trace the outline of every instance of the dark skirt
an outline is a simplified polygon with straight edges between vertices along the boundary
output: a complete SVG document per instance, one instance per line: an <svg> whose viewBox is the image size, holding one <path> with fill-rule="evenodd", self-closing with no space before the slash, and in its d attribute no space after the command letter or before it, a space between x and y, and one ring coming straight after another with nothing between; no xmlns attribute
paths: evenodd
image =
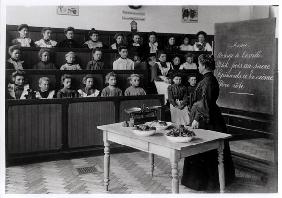
<svg viewBox="0 0 282 198"><path fill-rule="evenodd" d="M192 156L186 157L184 161L183 174L181 181L181 184L191 189L202 191L214 191L219 190L218 164L218 154L217 150L212 150L207 152L199 154ZM226 186L234 180L235 176L235 172L233 163L230 151L229 143L226 139L224 146L224 164L225 182ZM220 112L216 116L212 118L216 118L213 123L208 124L204 121L200 121L199 128L217 131L222 132L226 132L226 126ZM191 116L191 122L195 118Z"/></svg>

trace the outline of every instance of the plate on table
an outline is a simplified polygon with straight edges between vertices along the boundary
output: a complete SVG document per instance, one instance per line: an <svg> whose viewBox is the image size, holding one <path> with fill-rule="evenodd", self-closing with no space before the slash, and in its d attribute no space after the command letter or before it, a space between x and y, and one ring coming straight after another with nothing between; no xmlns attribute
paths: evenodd
<svg viewBox="0 0 282 198"><path fill-rule="evenodd" d="M165 135L168 140L172 142L179 143L184 143L189 142L195 137L177 137Z"/></svg>
<svg viewBox="0 0 282 198"><path fill-rule="evenodd" d="M189 128L182 125L178 126L169 127L171 128L165 135L165 136L169 141L174 142L180 142L184 143L185 142L189 142L193 140L196 136L194 132Z"/></svg>
<svg viewBox="0 0 282 198"><path fill-rule="evenodd" d="M141 110L141 108L137 107L131 107L133 108L125 109L125 112L131 114L129 113L140 112Z"/></svg>
<svg viewBox="0 0 282 198"><path fill-rule="evenodd" d="M141 130L133 129L133 131L132 129L133 133L139 136L144 136L142 137L150 136L156 133L156 130L143 130L145 131Z"/></svg>
<svg viewBox="0 0 282 198"><path fill-rule="evenodd" d="M167 129L167 127L171 125L170 123L163 121L154 121L150 122L144 123L151 127L155 127L157 132L158 131L159 131Z"/></svg>
<svg viewBox="0 0 282 198"><path fill-rule="evenodd" d="M136 125L136 128L132 130L134 134L138 135L139 136L150 136L156 133L156 128L148 125L146 124L142 124L140 125Z"/></svg>

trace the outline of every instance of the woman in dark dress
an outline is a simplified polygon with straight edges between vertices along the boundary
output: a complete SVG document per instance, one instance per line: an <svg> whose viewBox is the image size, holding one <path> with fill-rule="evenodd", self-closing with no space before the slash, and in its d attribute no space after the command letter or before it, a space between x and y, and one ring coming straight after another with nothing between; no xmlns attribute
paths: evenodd
<svg viewBox="0 0 282 198"><path fill-rule="evenodd" d="M216 103L219 95L219 85L217 80L213 74L213 70L215 69L215 63L212 55L203 54L198 57L199 68L199 72L204 75L203 80L199 82L194 92L193 104L191 109L190 116L191 123L192 128L198 128L216 131L226 133L227 131L225 123L220 110ZM218 168L218 153L216 149L211 151L199 154L185 158L181 183L185 186L192 189L197 190L213 191L219 189ZM224 168L226 185L230 184L233 180L235 176L234 166L232 160L228 141L225 141L224 156Z"/></svg>

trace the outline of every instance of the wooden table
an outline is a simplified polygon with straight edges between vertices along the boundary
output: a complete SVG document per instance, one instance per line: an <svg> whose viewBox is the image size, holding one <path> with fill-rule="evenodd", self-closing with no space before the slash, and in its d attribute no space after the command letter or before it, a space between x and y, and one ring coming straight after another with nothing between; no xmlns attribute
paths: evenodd
<svg viewBox="0 0 282 198"><path fill-rule="evenodd" d="M194 130L197 137L196 139L188 143L174 143L169 141L164 135L165 131L160 131L153 135L154 136L144 137L138 136L133 133L131 128L127 127L122 127L122 123L115 123L101 126L97 126L97 128L103 131L104 151L104 183L106 191L110 190L109 189L109 185L110 159L110 141L113 142L147 152L150 154L151 168L151 172L153 177L154 165L154 154L167 158L170 160L172 172L172 193L179 193L179 187L178 164L179 160L186 157L205 152L210 150L217 149L218 151L218 162L219 160L218 168L220 188L220 192L224 192L225 185L224 170L223 155L224 143L224 139L231 137L231 135L208 130L198 129Z"/></svg>

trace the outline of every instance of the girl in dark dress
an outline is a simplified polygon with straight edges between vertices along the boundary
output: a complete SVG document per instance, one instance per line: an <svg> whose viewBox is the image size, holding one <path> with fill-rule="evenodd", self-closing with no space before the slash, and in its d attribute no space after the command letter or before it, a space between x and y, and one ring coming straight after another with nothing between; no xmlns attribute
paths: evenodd
<svg viewBox="0 0 282 198"><path fill-rule="evenodd" d="M213 70L215 69L215 63L212 55L203 54L198 57L199 67L199 72L204 75L203 80L199 82L195 90L190 116L191 124L192 128L198 128L216 131L226 133L227 131L225 123L220 110L216 103L219 95L219 85L217 80L213 74ZM219 189L218 170L218 153L216 149L211 151L199 154L185 158L181 183L186 187L197 190L213 191ZM235 173L228 141L225 141L224 156L224 168L226 185L230 184L235 177Z"/></svg>

